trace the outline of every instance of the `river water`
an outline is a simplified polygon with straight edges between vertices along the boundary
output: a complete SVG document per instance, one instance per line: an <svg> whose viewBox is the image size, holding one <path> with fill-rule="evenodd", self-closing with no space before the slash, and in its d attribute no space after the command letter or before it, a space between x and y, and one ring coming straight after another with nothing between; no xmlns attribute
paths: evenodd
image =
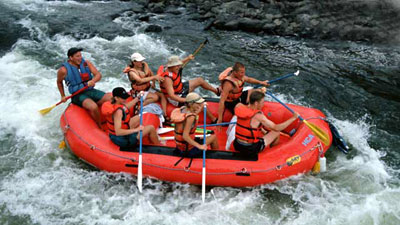
<svg viewBox="0 0 400 225"><path fill-rule="evenodd" d="M126 11L136 6L134 2L108 1L85 1L1 0L0 5L0 87L2 91L0 98L0 224L233 224L400 224L400 160L399 72L400 48L394 45L359 43L344 41L320 41L213 30L203 31L204 24L187 19L184 8L180 17L169 14L151 16L149 23L136 21L134 13ZM125 174L112 174L96 170L77 159L70 151L57 149L63 136L59 126L59 118L66 105L58 106L43 118L37 111L52 105L60 100L56 84L56 70L66 58L66 51L71 47L78 46L84 48L83 56L92 61L104 76L96 87L107 92L118 86L130 87L122 71L132 53L136 51L143 53L154 72L172 54L187 56L208 36L210 42L185 69L185 77L190 78L201 76L214 85L218 84L217 75L226 67L239 60L247 66L247 74L260 79L271 79L300 69L300 75L275 84L270 89L286 102L317 108L323 111L339 130L352 149L348 156L333 148L326 152L328 171L318 175L304 174L261 187L240 189L215 187L208 190L205 204L201 204L201 191L199 187L183 184L168 183L150 179L144 179L144 190L141 195L136 188L136 178ZM148 23L161 25L165 29L160 33L144 33ZM200 92L206 96L212 93Z"/></svg>

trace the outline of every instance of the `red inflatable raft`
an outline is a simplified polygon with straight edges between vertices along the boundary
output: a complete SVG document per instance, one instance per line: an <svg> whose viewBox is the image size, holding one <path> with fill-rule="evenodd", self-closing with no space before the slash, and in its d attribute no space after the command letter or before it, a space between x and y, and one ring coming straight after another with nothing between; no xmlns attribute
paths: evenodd
<svg viewBox="0 0 400 225"><path fill-rule="evenodd" d="M297 120L281 133L280 144L271 148L267 147L255 158L244 158L237 152L232 149L227 151L225 147L227 137L226 132L227 127L222 127L221 131L216 131L221 150L208 150L206 154L206 184L210 186L221 186L244 187L261 185L272 182L294 175L310 171L318 160L319 156L323 156L326 150L330 147L323 144L306 125ZM96 126L87 111L71 103L61 116L60 123L65 136L65 141L73 153L81 159L99 169L111 172L124 172L137 175L139 149L121 149L116 145L112 143L107 134ZM148 140L144 139L142 152L143 164L143 176L154 178L165 181L186 183L201 185L202 177L202 158L181 158L175 151L175 140L164 141L160 146L150 145ZM326 118L320 110L293 105L289 105L292 109L298 112L302 117L316 125L329 134L330 141L332 136L328 123L319 118ZM281 123L293 115L278 103L266 102L264 112L269 119L276 123ZM144 114L144 125L151 124L158 127L159 123L158 116L151 114ZM208 107L216 116L218 108L217 100L208 99ZM224 114L224 122L229 122L232 116L227 110ZM173 131L160 135L161 136L173 136ZM168 114L174 108L170 105L168 109ZM201 124L203 115L199 115ZM216 130L215 126L207 129Z"/></svg>

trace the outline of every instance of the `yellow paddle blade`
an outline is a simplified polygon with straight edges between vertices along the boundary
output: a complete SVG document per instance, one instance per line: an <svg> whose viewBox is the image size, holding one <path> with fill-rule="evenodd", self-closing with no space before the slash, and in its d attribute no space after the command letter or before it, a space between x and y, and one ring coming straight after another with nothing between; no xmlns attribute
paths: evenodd
<svg viewBox="0 0 400 225"><path fill-rule="evenodd" d="M320 163L318 160L313 167L312 170L313 173L316 174L320 173Z"/></svg>
<svg viewBox="0 0 400 225"><path fill-rule="evenodd" d="M58 145L59 149L65 149L66 145L65 141L63 140L62 140L59 145L59 147Z"/></svg>
<svg viewBox="0 0 400 225"><path fill-rule="evenodd" d="M302 121L311 129L311 130L323 143L324 145L328 146L330 143L329 135L324 131L320 128L314 124L309 122L305 120Z"/></svg>
<svg viewBox="0 0 400 225"><path fill-rule="evenodd" d="M54 108L57 106L55 105L52 106L41 110L38 112L42 115L44 115L48 113Z"/></svg>

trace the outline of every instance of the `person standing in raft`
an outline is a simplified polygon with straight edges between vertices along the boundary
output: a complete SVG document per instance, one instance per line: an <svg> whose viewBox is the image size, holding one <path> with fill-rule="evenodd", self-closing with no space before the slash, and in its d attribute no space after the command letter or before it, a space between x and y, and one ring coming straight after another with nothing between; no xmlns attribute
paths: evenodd
<svg viewBox="0 0 400 225"><path fill-rule="evenodd" d="M234 111L237 118L235 138L233 143L235 150L239 151L246 156L255 156L267 146L271 147L277 145L279 142L280 131L282 131L298 118L299 114L297 112L293 114L293 116L284 122L276 124L265 117L261 110L264 105L264 100L265 94L259 91L253 91L250 96L249 100L250 104L247 106L240 103L235 107ZM261 130L262 126L271 130L264 135Z"/></svg>
<svg viewBox="0 0 400 225"><path fill-rule="evenodd" d="M171 56L168 60L167 64L167 68L164 72L164 67L160 66L158 73L166 79L160 85L162 91L167 98L169 102L175 106L182 106L185 102L185 98L187 94L193 91L198 87L201 86L203 89L208 90L213 92L219 96L220 94L219 89L215 88L208 83L202 78L200 77L184 82L182 82L181 69L182 64L190 60L194 59L194 55L190 55L181 61L178 56ZM207 110L207 115L212 121L216 122L216 117L212 113Z"/></svg>
<svg viewBox="0 0 400 225"><path fill-rule="evenodd" d="M185 99L185 106L178 108L174 109L171 114L171 121L175 123L175 134L176 148L182 156L187 157L193 157L198 156L202 154L202 150L207 150L207 145L211 145L212 149L218 149L218 141L216 135L212 135L206 138L206 143L207 144L203 145L203 140L195 138L195 132L197 127L198 121L198 115L203 109L205 100L196 93L192 92L187 95Z"/></svg>
<svg viewBox="0 0 400 225"><path fill-rule="evenodd" d="M94 88L96 82L100 81L102 76L101 74L92 63L83 59L81 54L82 48L70 48L67 53L68 60L62 64L57 73L57 84L61 97L61 101L65 103L66 99L64 89L63 80L65 80L69 93L72 94L80 90L85 87L89 87L85 91L73 97L72 98L72 103L82 107L89 111L90 114L99 127L101 127L100 113L99 106L105 102L111 100L112 96Z"/></svg>
<svg viewBox="0 0 400 225"><path fill-rule="evenodd" d="M112 94L112 100L104 103L102 106L101 110L106 119L109 136L112 142L117 145L124 148L129 147L136 147L138 143L139 137L139 131L142 130L143 138L148 134L150 141L154 144L159 144L159 141L157 133L155 129L152 125L144 126L140 126L140 117L138 116L131 117L129 109L139 102L139 97L138 97L127 103L126 99L131 96L122 87L118 87L113 89Z"/></svg>
<svg viewBox="0 0 400 225"><path fill-rule="evenodd" d="M158 75L154 76L153 72L151 70L146 62L144 60L146 59L139 53L136 52L131 55L131 64L126 67L123 72L127 74L132 88L130 92L132 97L133 98L137 97L142 90L146 92L144 97L146 104L155 102L160 101L162 109L164 113L164 116L166 116L167 106L167 102L166 98L163 93L155 92L151 92L151 87L155 88L155 81L159 82L164 81L164 78Z"/></svg>
<svg viewBox="0 0 400 225"><path fill-rule="evenodd" d="M233 114L235 106L239 103L248 104L250 95L254 91L260 89L251 89L243 92L245 82L255 84L259 84L265 86L269 86L268 81L260 81L256 79L249 77L245 75L245 67L241 62L236 62L233 67L229 67L222 72L219 76L221 83L220 90L221 88L221 95L219 103L218 112L218 119L217 123L221 123L223 119L223 114L226 108Z"/></svg>

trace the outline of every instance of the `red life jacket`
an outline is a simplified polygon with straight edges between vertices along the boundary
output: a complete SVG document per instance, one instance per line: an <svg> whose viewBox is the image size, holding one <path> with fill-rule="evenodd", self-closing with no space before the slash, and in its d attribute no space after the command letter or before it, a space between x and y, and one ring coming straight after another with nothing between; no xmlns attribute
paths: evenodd
<svg viewBox="0 0 400 225"><path fill-rule="evenodd" d="M171 79L173 81L173 85L174 93L177 94L181 94L183 90L183 85L181 77L181 75L176 73L166 71L162 71L164 70L164 65L160 66L157 73L161 75L162 77ZM165 85L164 81L160 86L161 90L164 94L166 96L168 96L167 90L165 86Z"/></svg>
<svg viewBox="0 0 400 225"><path fill-rule="evenodd" d="M251 125L252 118L259 113L263 113L259 110L254 110L244 105L240 105L235 108L235 114L237 117L236 130L235 137L248 143L255 143L259 141L262 137L261 126L261 122L260 125L256 128L252 128Z"/></svg>
<svg viewBox="0 0 400 225"><path fill-rule="evenodd" d="M107 123L108 133L111 134L116 135L115 130L113 117L114 113L118 110L122 110L123 114L123 115L121 123L121 128L124 129L129 129L129 124L130 118L131 118L129 109L123 105L112 104L109 100L102 105L101 110L102 113L105 117Z"/></svg>
<svg viewBox="0 0 400 225"><path fill-rule="evenodd" d="M197 126L198 122L197 115L193 113L185 113L182 111L186 108L184 107L180 107L182 108L177 108L172 111L171 116L171 121L175 123L175 134L176 148L182 151L187 151L191 150L194 146L186 142L183 138L183 132L186 121L187 118L193 116L195 117L195 121L192 125L190 132L189 131L190 138L195 139L195 133Z"/></svg>
<svg viewBox="0 0 400 225"><path fill-rule="evenodd" d="M143 79L144 78L151 76L151 75L147 70L147 74L146 71L138 71L135 69L129 66L128 66L122 71L127 74L129 81L130 79L132 91L135 93L139 93L141 91L148 91L151 85L150 81L148 82L139 83L135 80L133 79L129 76L129 72L133 72L139 75L139 77ZM141 72L143 73L140 73Z"/></svg>
<svg viewBox="0 0 400 225"><path fill-rule="evenodd" d="M226 81L228 81L232 83L234 87L229 93L227 98L226 100L227 102L231 102L237 99L239 99L242 93L244 85L244 81L243 79L239 79L231 75L232 69L232 67L229 67L223 71L219 76L219 80L221 81L221 88L222 90L223 83Z"/></svg>

